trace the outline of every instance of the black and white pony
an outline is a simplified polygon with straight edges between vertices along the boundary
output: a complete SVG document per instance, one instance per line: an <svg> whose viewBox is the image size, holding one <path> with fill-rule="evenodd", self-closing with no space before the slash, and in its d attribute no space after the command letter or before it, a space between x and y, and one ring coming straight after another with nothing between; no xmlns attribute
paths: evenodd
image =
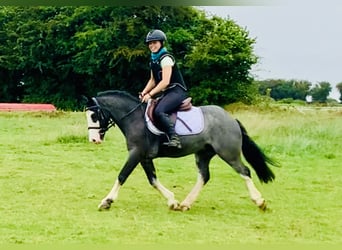
<svg viewBox="0 0 342 250"><path fill-rule="evenodd" d="M200 112L203 125L200 131L180 136L182 147L181 149L164 146L163 142L167 139L165 135L156 135L149 130L145 119L146 104L126 92L120 91L105 91L92 98L87 98L86 112L89 134L89 141L96 143L101 143L107 130L116 124L122 132L126 139L128 152L128 158L118 176L111 190L98 206L99 210L109 209L118 196L119 190L136 166L140 163L144 170L150 184L160 192L167 200L168 207L173 210L189 210L203 187L209 181L209 163L213 156L217 155L232 167L245 181L251 200L262 210L266 209L266 202L253 183L250 171L241 161L241 152L254 169L260 181L266 183L271 181L276 177L267 164L276 165L271 159L267 157L251 138L247 134L245 129L240 122L234 119L222 108L214 105L196 107ZM153 159L160 157L180 157L195 153L195 158L198 169L198 179L192 190L181 203L176 200L173 193L161 184L157 178Z"/></svg>

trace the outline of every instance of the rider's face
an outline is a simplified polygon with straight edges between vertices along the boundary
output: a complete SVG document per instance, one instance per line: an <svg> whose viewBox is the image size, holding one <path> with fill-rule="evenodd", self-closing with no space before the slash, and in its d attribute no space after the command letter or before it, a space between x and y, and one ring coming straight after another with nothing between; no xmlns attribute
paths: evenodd
<svg viewBox="0 0 342 250"><path fill-rule="evenodd" d="M148 46L151 52L154 53L158 52L161 47L161 42L159 41L152 41L148 43Z"/></svg>

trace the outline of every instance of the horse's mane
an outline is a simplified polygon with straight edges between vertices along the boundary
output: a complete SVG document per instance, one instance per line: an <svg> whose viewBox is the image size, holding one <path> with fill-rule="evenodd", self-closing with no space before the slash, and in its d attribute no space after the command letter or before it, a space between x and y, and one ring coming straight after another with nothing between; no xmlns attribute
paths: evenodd
<svg viewBox="0 0 342 250"><path fill-rule="evenodd" d="M133 101L137 102L138 100L139 102L138 98L137 98L133 96L129 93L125 91L115 90L109 90L101 92L100 92L96 95L100 97L101 96L113 96L113 95L115 96L126 97Z"/></svg>

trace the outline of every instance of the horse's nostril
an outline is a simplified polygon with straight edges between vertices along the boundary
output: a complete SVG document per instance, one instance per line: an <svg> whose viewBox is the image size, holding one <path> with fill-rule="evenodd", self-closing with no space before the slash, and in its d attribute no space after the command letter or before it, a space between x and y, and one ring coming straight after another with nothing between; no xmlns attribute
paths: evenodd
<svg viewBox="0 0 342 250"><path fill-rule="evenodd" d="M95 139L91 139L93 140L91 141L95 143L97 141Z"/></svg>

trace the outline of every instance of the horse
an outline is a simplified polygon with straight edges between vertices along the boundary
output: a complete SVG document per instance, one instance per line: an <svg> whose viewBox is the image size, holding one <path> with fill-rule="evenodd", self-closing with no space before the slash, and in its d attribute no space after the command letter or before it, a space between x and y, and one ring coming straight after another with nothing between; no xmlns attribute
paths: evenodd
<svg viewBox="0 0 342 250"><path fill-rule="evenodd" d="M140 163L150 184L166 198L169 209L179 211L185 211L190 209L204 186L210 179L209 162L216 154L237 172L244 180L251 199L262 211L267 208L266 202L252 180L249 168L242 163L241 156L243 154L247 162L252 166L261 182L266 183L273 181L276 177L268 165L277 166L276 162L267 156L262 150L250 137L242 124L221 107L214 105L199 106L203 114L204 120L204 128L199 134L180 136L182 148L174 148L163 145L166 136L152 134L147 127L145 116L147 103L142 103L139 99L124 91L110 90L99 93L94 98L87 97L85 112L87 117L89 141L95 143L103 142L106 131L113 126L117 125L125 137L128 151L128 157L117 177L111 190L98 206L99 211L110 209L111 205L118 197L120 189L134 169ZM176 200L173 192L163 186L157 177L153 159L160 157L176 158L185 156L194 153L198 172L197 180L193 188L181 203Z"/></svg>

